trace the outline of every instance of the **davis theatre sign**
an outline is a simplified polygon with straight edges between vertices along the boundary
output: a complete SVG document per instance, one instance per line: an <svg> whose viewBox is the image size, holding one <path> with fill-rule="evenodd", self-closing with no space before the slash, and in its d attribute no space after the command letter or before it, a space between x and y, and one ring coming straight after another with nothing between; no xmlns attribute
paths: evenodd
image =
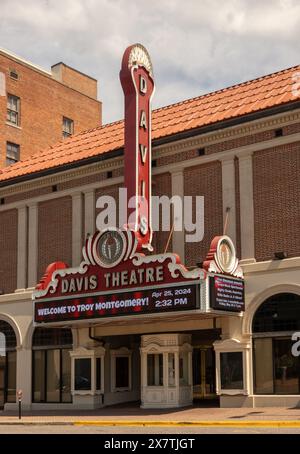
<svg viewBox="0 0 300 454"><path fill-rule="evenodd" d="M34 323L76 322L78 320L100 320L108 317L125 316L135 316L145 314L160 314L184 311L194 311L191 313L236 313L244 310L244 282L241 277L232 242L228 237L216 237L213 241L203 268L186 269L176 254L146 255L137 251L138 242L134 231L126 230L109 229L102 232L97 232L87 240L83 250L84 260L78 268L68 268L62 261L49 265L45 275L34 291ZM232 274L226 273L226 267L232 267Z"/></svg>
<svg viewBox="0 0 300 454"><path fill-rule="evenodd" d="M43 278L34 293L34 319L36 323L46 323L118 316L125 315L135 315L149 313L162 313L198 309L200 301L199 292L206 278L206 272L199 268L189 271L181 264L177 255L171 253L160 255L146 255L137 252L137 240L133 231L120 231L116 229L110 229L103 232L98 232L87 240L83 252L84 259L79 268L68 268L63 262L57 262L49 266Z"/></svg>

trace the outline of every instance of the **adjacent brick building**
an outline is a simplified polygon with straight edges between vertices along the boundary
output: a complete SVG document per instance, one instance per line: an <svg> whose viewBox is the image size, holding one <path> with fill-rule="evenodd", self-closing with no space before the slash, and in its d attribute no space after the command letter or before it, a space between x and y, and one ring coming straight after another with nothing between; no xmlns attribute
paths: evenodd
<svg viewBox="0 0 300 454"><path fill-rule="evenodd" d="M78 71L61 62L51 67L51 73L8 52L0 50L0 166L3 167L19 160L23 160L70 135L101 125L101 103L97 99L97 81L93 78Z"/></svg>

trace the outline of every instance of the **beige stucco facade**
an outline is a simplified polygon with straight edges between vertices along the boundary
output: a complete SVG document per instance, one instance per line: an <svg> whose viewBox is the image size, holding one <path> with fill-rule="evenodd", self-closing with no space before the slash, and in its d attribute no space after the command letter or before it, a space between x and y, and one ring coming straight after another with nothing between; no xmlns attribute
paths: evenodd
<svg viewBox="0 0 300 454"><path fill-rule="evenodd" d="M268 297L280 293L291 293L300 295L299 273L300 269L300 258L292 258L284 261L255 263L243 265L246 287L246 310L242 316L204 316L197 313L159 316L150 315L135 317L116 317L113 322L107 320L103 323L93 321L93 336L104 338L114 337L118 339L126 335L141 335L141 344L137 343L130 348L124 347L113 348L108 342L100 346L89 337L89 330L86 322L79 322L72 325L73 345L72 357L103 357L103 389L99 392L94 391L77 393L73 391L73 404L32 404L32 370L31 365L32 355L31 346L33 330L33 304L31 298L31 290L0 297L0 319L8 322L14 329L17 339L17 388L23 390L23 407L29 409L99 408L99 406L139 400L147 392L146 386L144 353L152 347L156 353L169 351L165 346L165 339L176 334L185 335L188 339L191 333L217 328L221 329L221 339L216 340L213 344L216 355L216 389L222 407L246 407L299 405L300 400L299 395L255 395L253 381L252 332L253 317L257 309ZM226 391L221 389L220 374L220 356L221 352L243 352L243 365L244 385L242 389ZM130 389L119 392L112 388L112 359L115 351L123 349L132 358ZM185 404L192 404L191 371L189 377L190 388L184 390L187 396ZM160 407L177 406L182 405L178 395L173 404L161 403ZM193 347L187 342L180 343L186 351L191 352ZM6 404L5 409L15 408L16 404ZM174 351L179 352L179 344L174 344ZM191 370L191 360L189 356L189 367ZM154 403L152 407L158 407Z"/></svg>

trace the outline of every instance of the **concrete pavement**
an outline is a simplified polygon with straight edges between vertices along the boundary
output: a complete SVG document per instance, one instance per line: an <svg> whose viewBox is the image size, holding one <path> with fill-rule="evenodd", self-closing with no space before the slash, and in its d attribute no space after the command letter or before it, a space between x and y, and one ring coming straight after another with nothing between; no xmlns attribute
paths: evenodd
<svg viewBox="0 0 300 454"><path fill-rule="evenodd" d="M182 409L168 410L141 410L137 404L129 404L125 405L119 405L91 411L44 411L24 412L20 421L17 412L0 412L0 425L61 425L118 426L138 426L149 427L153 426L176 427L237 427L287 427L300 428L300 408L285 408L279 407L269 408L240 408L228 409L213 407L190 407Z"/></svg>

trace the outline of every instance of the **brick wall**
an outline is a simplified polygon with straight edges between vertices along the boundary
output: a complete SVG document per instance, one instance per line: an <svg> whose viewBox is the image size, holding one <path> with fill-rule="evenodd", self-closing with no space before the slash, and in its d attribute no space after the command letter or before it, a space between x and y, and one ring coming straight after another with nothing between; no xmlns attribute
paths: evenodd
<svg viewBox="0 0 300 454"><path fill-rule="evenodd" d="M56 199L40 203L38 207L38 280L42 277L48 265L55 261L61 261L66 262L70 267L72 264L72 197L64 197L62 198Z"/></svg>
<svg viewBox="0 0 300 454"><path fill-rule="evenodd" d="M222 183L221 162L213 162L200 166L186 169L184 173L184 191L185 195L196 196L204 196L204 237L203 241L195 243L186 243L185 256L185 262L187 266L192 266L204 260L209 249L211 241L214 236L222 234L223 228L222 199Z"/></svg>
<svg viewBox="0 0 300 454"><path fill-rule="evenodd" d="M0 292L6 293L10 293L14 292L17 286L17 242L18 244L17 232L18 214L16 209L0 212Z"/></svg>
<svg viewBox="0 0 300 454"><path fill-rule="evenodd" d="M256 259L260 261L274 258L274 252L287 252L288 256L300 256L300 201L300 180L299 176L300 162L300 143L295 143L255 153L253 159L254 197L255 223L255 247Z"/></svg>
<svg viewBox="0 0 300 454"><path fill-rule="evenodd" d="M210 155L216 153L223 152L227 150L233 149L252 144L274 139L275 137L275 129L259 132L255 134L251 134L237 138L232 139L223 141L209 145L205 146L205 155ZM166 156L162 156L157 158L155 156L155 148L154 150L154 158L157 162L157 166L161 166L196 158L199 156L198 149L193 149ZM296 124L287 125L282 128L282 135L285 136L293 134L300 132L300 123L294 123Z"/></svg>
<svg viewBox="0 0 300 454"><path fill-rule="evenodd" d="M20 145L21 157L23 159L46 148L50 145L62 140L62 119L64 115L74 121L74 132L76 133L101 125L101 104L96 100L86 96L78 91L71 89L48 76L10 59L0 54L0 73L4 73L6 81L6 93L17 96L21 99L20 114L21 122L19 128L6 124L7 96L0 96L0 168L5 165L6 147L7 140ZM17 70L19 77L17 81L8 76L10 69Z"/></svg>
<svg viewBox="0 0 300 454"><path fill-rule="evenodd" d="M118 210L119 206L119 185L114 185L99 189L95 192L95 205L97 201L97 199L101 196L109 196L113 198L113 200L115 200L117 212L116 213L116 221L117 227L119 224L119 212ZM103 210L100 209L96 209L96 219L99 212ZM123 187L123 185L120 186L121 187Z"/></svg>
<svg viewBox="0 0 300 454"><path fill-rule="evenodd" d="M153 176L152 193L153 196L160 196L165 195L169 197L173 196L172 195L171 176L168 172L164 174L158 175ZM170 231L161 231L161 221L160 224L160 232L153 232L153 240L152 244L154 249L154 254L159 254L164 252L168 239ZM172 248L172 239L169 244L168 252L170 252ZM162 219L162 211L160 208L160 222ZM172 219L171 224L172 226Z"/></svg>
<svg viewBox="0 0 300 454"><path fill-rule="evenodd" d="M62 63L60 63L51 67L51 71L54 77L61 82L69 87L74 89L92 98L97 99L97 80L94 79Z"/></svg>

